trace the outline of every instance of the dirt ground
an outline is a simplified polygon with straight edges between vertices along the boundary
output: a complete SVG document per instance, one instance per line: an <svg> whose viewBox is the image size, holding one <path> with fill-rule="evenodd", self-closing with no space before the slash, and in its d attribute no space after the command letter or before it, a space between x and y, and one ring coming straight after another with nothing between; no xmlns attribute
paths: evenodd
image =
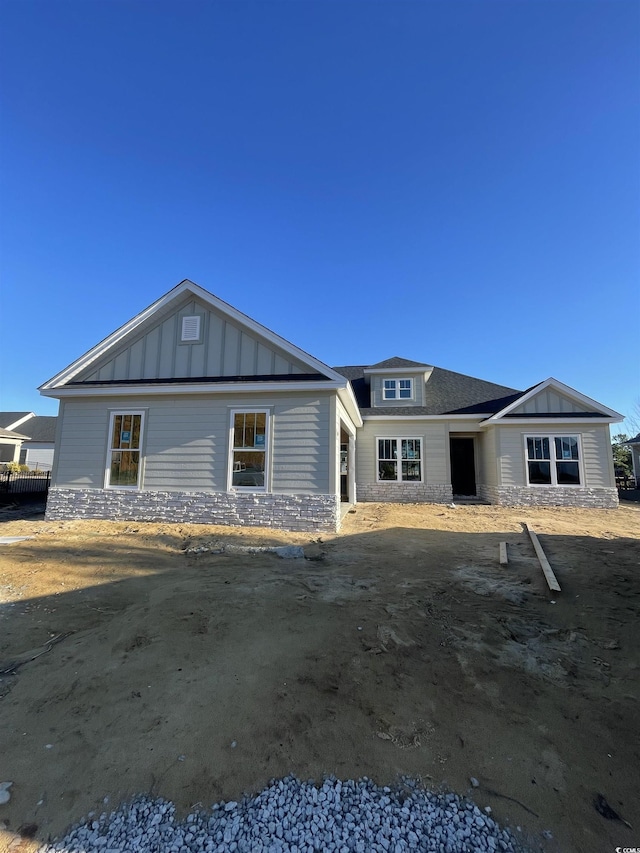
<svg viewBox="0 0 640 853"><path fill-rule="evenodd" d="M172 799L183 810L258 791L272 778L293 773L303 779L369 777L385 785L408 773L428 786L468 793L472 776L480 780L472 798L500 822L522 830L536 850L597 853L640 844L639 752L640 646L637 616L640 599L640 505L626 505L615 511L362 504L346 516L341 534L320 537L256 529L85 521L16 520L9 511L0 515L0 535L33 537L0 548L0 670L14 670L0 677L0 781L13 781L11 801L0 809L0 849L31 850L91 811L107 811L131 794L146 792ZM550 594L522 522L533 523L563 589ZM215 553L229 545L305 545L306 559L285 559L266 553ZM593 805L597 793L630 825L602 816ZM508 542L509 566L498 565L499 541Z"/></svg>

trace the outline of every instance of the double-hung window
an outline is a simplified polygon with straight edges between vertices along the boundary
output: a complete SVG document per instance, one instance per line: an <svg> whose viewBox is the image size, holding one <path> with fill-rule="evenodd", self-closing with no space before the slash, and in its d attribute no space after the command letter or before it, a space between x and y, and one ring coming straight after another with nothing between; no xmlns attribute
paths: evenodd
<svg viewBox="0 0 640 853"><path fill-rule="evenodd" d="M421 438L378 438L377 443L377 459L378 481L389 482L422 482L422 465Z"/></svg>
<svg viewBox="0 0 640 853"><path fill-rule="evenodd" d="M140 487L141 463L141 453L144 413L140 411L130 411L126 412L111 412L106 471L106 487L136 489Z"/></svg>
<svg viewBox="0 0 640 853"><path fill-rule="evenodd" d="M578 436L559 435L555 436L526 436L526 445L527 471L529 485L576 486L581 485L580 458L580 448Z"/></svg>
<svg viewBox="0 0 640 853"><path fill-rule="evenodd" d="M243 410L231 412L230 463L230 488L251 491L266 491L267 485L269 434L269 411L253 411Z"/></svg>
<svg viewBox="0 0 640 853"><path fill-rule="evenodd" d="M413 399L413 379L383 379L383 400Z"/></svg>

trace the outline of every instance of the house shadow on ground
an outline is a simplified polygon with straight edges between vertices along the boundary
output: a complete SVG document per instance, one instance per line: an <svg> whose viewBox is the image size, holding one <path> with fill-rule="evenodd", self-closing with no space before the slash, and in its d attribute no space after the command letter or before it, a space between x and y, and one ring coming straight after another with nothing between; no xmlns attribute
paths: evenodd
<svg viewBox="0 0 640 853"><path fill-rule="evenodd" d="M1 813L9 833L27 825L41 844L92 810L102 812L140 791L172 799L182 812L259 790L271 779L293 773L305 779L369 777L384 785L407 773L429 786L468 792L470 775L481 781L472 797L500 822L522 827L537 844L543 830L551 830L560 849L606 849L631 844L631 833L621 824L605 820L592 806L598 792L623 816L632 809L638 753L635 705L640 695L636 617L640 593L637 538L592 536L543 536L544 547L563 588L552 599L526 533L512 530L482 534L399 527L334 537L316 544L313 560L282 560L270 554L214 554L219 541L237 541L244 533L185 535L179 526L131 525L128 533L93 532L89 522L72 532L54 527L1 552L8 565L0 614L1 641L2 775L13 781L12 797ZM498 565L498 542L508 541L509 567ZM265 544L282 543L282 534L264 534Z"/></svg>

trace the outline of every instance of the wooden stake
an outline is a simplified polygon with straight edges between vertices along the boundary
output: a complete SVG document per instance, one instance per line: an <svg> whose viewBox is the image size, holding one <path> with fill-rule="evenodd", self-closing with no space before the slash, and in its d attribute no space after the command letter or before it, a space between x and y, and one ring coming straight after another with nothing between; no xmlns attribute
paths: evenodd
<svg viewBox="0 0 640 853"><path fill-rule="evenodd" d="M507 542L499 542L499 559L500 565L508 565L507 546Z"/></svg>
<svg viewBox="0 0 640 853"><path fill-rule="evenodd" d="M528 532L548 585L551 591L561 592L561 588L551 567L535 532L528 522L525 526Z"/></svg>

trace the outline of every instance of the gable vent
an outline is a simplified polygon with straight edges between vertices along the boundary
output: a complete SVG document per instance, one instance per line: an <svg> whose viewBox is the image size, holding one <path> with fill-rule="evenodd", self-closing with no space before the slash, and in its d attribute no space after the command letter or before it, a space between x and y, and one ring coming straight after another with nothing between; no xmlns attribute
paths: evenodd
<svg viewBox="0 0 640 853"><path fill-rule="evenodd" d="M186 316L182 318L182 328L181 341L185 342L192 341L199 341L200 337L200 316L197 315L193 316Z"/></svg>

